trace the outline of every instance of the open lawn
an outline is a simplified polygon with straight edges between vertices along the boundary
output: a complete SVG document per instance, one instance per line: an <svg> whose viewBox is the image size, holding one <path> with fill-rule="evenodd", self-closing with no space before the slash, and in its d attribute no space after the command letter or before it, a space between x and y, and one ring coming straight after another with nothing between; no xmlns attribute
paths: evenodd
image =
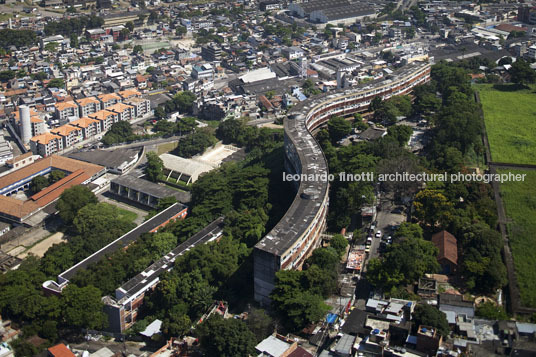
<svg viewBox="0 0 536 357"><path fill-rule="evenodd" d="M502 173L510 171L515 174L526 174L525 181L521 182L508 182L501 184L500 188L504 206L509 222L507 226L516 273L521 294L521 299L524 306L536 307L536 196L535 192L536 182L536 171L532 170L501 170L498 172Z"/></svg>
<svg viewBox="0 0 536 357"><path fill-rule="evenodd" d="M137 214L133 212L116 206L116 207L118 210L120 218L124 218L124 219L129 221L130 222L134 221L138 216Z"/></svg>
<svg viewBox="0 0 536 357"><path fill-rule="evenodd" d="M158 145L157 154L160 155L171 151L175 149L178 145L178 141L174 141L176 142L170 142Z"/></svg>
<svg viewBox="0 0 536 357"><path fill-rule="evenodd" d="M522 164L536 164L536 88L515 90L515 85L500 85L497 90L492 84L475 86L479 92L484 112L486 129L490 146L492 161L499 162Z"/></svg>

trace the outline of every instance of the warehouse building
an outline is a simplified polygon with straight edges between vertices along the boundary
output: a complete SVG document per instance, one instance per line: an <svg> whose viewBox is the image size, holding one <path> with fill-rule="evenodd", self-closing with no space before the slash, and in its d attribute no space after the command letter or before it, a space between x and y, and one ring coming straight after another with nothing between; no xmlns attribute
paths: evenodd
<svg viewBox="0 0 536 357"><path fill-rule="evenodd" d="M289 9L293 15L303 18L308 18L311 22L325 24L351 24L366 17L372 18L376 16L376 12L368 3L352 2L348 0L312 0L312 1L297 3L292 3L289 5Z"/></svg>

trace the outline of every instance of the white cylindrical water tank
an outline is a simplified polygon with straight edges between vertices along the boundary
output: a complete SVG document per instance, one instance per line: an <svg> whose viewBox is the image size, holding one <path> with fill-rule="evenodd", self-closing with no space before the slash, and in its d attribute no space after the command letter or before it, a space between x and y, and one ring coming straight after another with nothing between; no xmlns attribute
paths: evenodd
<svg viewBox="0 0 536 357"><path fill-rule="evenodd" d="M29 142L32 136L31 124L30 113L30 109L29 107L25 105L21 105L20 107L19 105L19 113L21 124L21 138L24 144L30 143Z"/></svg>

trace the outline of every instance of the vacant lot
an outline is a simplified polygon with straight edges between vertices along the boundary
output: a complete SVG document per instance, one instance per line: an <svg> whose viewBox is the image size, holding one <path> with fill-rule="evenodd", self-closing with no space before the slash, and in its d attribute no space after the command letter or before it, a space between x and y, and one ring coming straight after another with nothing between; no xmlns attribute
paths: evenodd
<svg viewBox="0 0 536 357"><path fill-rule="evenodd" d="M19 258L23 259L30 253L35 255L39 257L43 257L46 252L52 245L61 243L65 241L63 238L63 233L58 232L41 241L20 255L19 254Z"/></svg>
<svg viewBox="0 0 536 357"><path fill-rule="evenodd" d="M487 133L491 151L492 161L497 162L532 164L536 164L536 99L535 86L530 89L515 90L514 85L500 85L497 90L491 85L480 85L476 87L480 93L484 114Z"/></svg>
<svg viewBox="0 0 536 357"><path fill-rule="evenodd" d="M526 306L536 307L536 197L535 193L536 181L536 171L522 170L501 170L500 173L509 171L516 174L526 174L525 182L509 182L501 184L500 189L509 223L507 225L514 262L523 305Z"/></svg>

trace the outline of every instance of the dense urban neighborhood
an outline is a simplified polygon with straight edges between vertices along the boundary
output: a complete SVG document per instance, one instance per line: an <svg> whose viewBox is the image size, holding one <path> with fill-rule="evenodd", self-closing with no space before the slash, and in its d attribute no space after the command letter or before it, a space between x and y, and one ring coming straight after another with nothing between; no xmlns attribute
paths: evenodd
<svg viewBox="0 0 536 357"><path fill-rule="evenodd" d="M225 356L310 357L391 356L536 356L536 4L529 1L299 0L176 1L170 0L6 0L0 4L0 357Z"/></svg>

